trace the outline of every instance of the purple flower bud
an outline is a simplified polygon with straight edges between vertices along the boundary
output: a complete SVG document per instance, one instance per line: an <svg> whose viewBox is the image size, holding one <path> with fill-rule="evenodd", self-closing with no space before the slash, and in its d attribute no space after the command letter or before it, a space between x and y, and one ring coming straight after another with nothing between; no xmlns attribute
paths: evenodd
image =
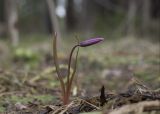
<svg viewBox="0 0 160 114"><path fill-rule="evenodd" d="M93 38L80 42L79 46L81 47L85 47L88 46L93 45L104 40L104 38Z"/></svg>

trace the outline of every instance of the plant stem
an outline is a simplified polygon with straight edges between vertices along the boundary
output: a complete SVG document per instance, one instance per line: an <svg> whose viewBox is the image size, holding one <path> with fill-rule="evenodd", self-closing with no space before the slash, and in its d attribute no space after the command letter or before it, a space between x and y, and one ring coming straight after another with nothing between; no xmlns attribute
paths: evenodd
<svg viewBox="0 0 160 114"><path fill-rule="evenodd" d="M73 81L73 78L75 74L76 70L77 59L79 48L76 55L76 62L74 68L74 70L70 79L70 70L72 59L73 54L74 50L79 46L78 44L76 45L72 48L69 58L68 69L67 81L66 92L66 99L70 100L69 99L70 93L72 81Z"/></svg>
<svg viewBox="0 0 160 114"><path fill-rule="evenodd" d="M65 101L65 95L66 97L65 92L65 85L61 75L60 72L58 60L57 53L57 34L55 33L53 41L53 56L54 62L56 69L57 74L61 85L62 93L62 97L64 103Z"/></svg>
<svg viewBox="0 0 160 114"><path fill-rule="evenodd" d="M70 94L72 84L75 74L77 70L77 60L78 58L79 48L79 46L76 54L76 58L74 66L74 70L71 76L68 87L67 94L69 98Z"/></svg>

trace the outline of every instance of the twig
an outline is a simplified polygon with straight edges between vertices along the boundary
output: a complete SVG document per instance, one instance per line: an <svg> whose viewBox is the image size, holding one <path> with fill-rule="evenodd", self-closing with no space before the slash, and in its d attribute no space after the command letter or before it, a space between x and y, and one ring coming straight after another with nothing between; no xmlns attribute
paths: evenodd
<svg viewBox="0 0 160 114"><path fill-rule="evenodd" d="M131 112L135 112L135 114L140 114L145 111L158 110L160 110L160 101L156 100L157 101L145 101L134 104L127 105L120 107L122 108L116 109L108 113L104 113L107 114L127 114Z"/></svg>
<svg viewBox="0 0 160 114"><path fill-rule="evenodd" d="M80 100L84 102L97 109L98 110L100 110L100 108L95 105L91 103L86 101L87 100L81 99Z"/></svg>

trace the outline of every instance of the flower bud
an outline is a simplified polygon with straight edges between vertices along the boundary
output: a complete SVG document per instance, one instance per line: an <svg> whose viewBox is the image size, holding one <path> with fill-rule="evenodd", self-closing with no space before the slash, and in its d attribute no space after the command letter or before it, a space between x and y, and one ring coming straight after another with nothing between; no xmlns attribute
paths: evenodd
<svg viewBox="0 0 160 114"><path fill-rule="evenodd" d="M88 46L93 45L104 40L104 38L93 38L80 42L79 46L81 47L85 47Z"/></svg>

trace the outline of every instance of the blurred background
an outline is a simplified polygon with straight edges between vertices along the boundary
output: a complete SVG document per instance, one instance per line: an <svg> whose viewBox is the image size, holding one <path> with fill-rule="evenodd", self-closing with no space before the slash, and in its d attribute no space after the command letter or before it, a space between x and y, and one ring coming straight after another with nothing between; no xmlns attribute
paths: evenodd
<svg viewBox="0 0 160 114"><path fill-rule="evenodd" d="M78 60L78 67L77 74L73 88L73 92L77 95L84 96L95 94L97 94L102 85L109 90L116 90L120 91L127 88L128 82L132 81L133 76L150 87L156 88L160 87L160 0L0 0L0 88L1 86L0 93L15 91L24 91L25 89L31 93L30 95L35 94L41 94L42 93L46 95L46 88L50 96L53 96L53 91L60 90L60 86L56 76L53 60L51 35L57 32L58 36L58 55L62 73L65 77L67 70L68 57L71 49L76 43L75 35L76 37L77 35L80 41L93 37L104 37L104 42L85 48L80 48L80 52ZM6 101L11 101L10 95ZM5 98L0 101L5 101L6 97ZM73 61L76 60L74 56Z"/></svg>
<svg viewBox="0 0 160 114"><path fill-rule="evenodd" d="M103 84L107 91L116 91L121 92L134 83L134 78L140 81L140 83L145 85L150 88L157 89L160 87L160 0L0 0L0 94L0 112L12 109L10 105L18 102L22 103L26 103L35 99L42 101L42 103L49 104L55 102L60 93L60 85L55 70L53 59L52 38L55 31L58 35L58 57L62 74L65 82L66 78L68 59L71 48L77 43L75 37L77 36L80 41L94 37L103 37L104 41L95 45L83 48L80 48L77 73L72 88L72 96L92 96L99 94L99 90ZM75 61L75 55L72 60Z"/></svg>
<svg viewBox="0 0 160 114"><path fill-rule="evenodd" d="M41 36L42 35L46 36L56 31L61 39L65 37L73 36L77 34L82 37L85 38L93 36L102 36L107 38L105 39L113 39L131 36L147 39L155 40L157 41L160 37L160 0L120 0L122 1L116 0L33 0L0 0L0 38L6 38L10 39L13 45L18 45L19 40L24 38L23 36L33 35L37 35Z"/></svg>

